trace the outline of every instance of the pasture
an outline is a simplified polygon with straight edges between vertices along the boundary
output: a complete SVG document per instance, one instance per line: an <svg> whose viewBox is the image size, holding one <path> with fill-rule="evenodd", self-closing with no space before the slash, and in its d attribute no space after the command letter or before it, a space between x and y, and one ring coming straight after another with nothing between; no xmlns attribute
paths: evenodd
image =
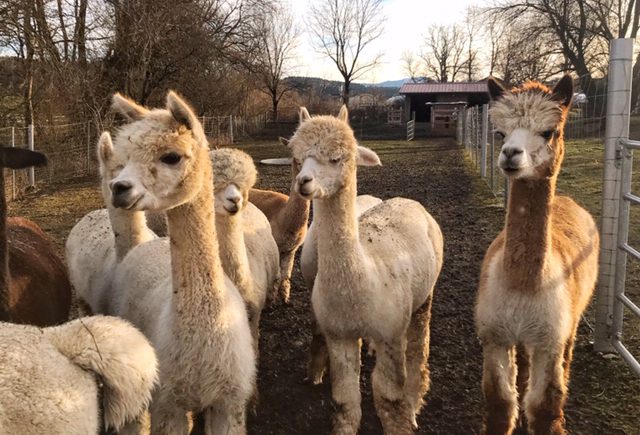
<svg viewBox="0 0 640 435"><path fill-rule="evenodd" d="M420 434L471 434L480 432L482 405L480 385L482 358L473 323L473 308L481 261L488 245L502 227L504 215L500 200L494 198L489 188L476 174L462 148L449 138L412 141L370 141L361 143L376 151L382 160L383 167L359 168L359 193L376 195L382 198L401 196L420 201L440 224L445 238L445 261L434 295L430 353L431 387L419 420ZM304 381L308 347L311 335L309 294L296 264L292 280L291 305L266 308L261 323L259 382L260 399L256 415L249 416L249 434L302 434L329 433L333 409L328 378L321 387ZM591 307L580 326L575 351L568 403L566 407L567 429L573 434L640 434L637 416L640 409L640 381L618 357L605 358L593 352L590 344L594 314ZM96 177L80 179L73 183L53 185L10 204L10 214L28 217L54 238L61 255L69 229L87 212L103 206ZM566 145L567 155L559 180L559 192L570 195L592 212L597 222L599 215L602 175L602 144L593 142L571 141ZM381 428L373 407L370 380L373 358L365 355L361 388L363 392L363 416L360 434L381 434ZM288 192L290 183L290 169L286 167L269 167L258 165L260 175L257 187ZM288 150L275 141L236 145L256 159L287 156Z"/></svg>

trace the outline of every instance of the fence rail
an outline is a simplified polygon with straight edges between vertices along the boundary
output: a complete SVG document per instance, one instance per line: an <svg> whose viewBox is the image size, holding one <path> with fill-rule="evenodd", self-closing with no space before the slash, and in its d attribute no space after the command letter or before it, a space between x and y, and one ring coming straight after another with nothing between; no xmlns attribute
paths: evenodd
<svg viewBox="0 0 640 435"><path fill-rule="evenodd" d="M46 167L17 170L4 169L5 196L9 201L23 196L28 189L66 181L76 178L97 174L97 160L95 148L100 129L91 121L86 122L28 126L12 126L0 128L0 146L7 146L33 149L47 154L48 162ZM265 128L267 120L266 113L251 117L243 117L230 115L217 117L200 117L202 124L211 146L232 144L236 140L250 136L260 132Z"/></svg>

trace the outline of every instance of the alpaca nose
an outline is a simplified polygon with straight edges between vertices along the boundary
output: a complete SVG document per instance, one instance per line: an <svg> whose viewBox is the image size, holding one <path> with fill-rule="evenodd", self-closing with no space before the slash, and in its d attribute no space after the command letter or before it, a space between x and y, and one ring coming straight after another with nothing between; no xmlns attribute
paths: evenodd
<svg viewBox="0 0 640 435"><path fill-rule="evenodd" d="M112 183L110 187L112 192L114 196L121 196L127 193L131 190L132 186L133 185L129 182L125 181L119 181Z"/></svg>
<svg viewBox="0 0 640 435"><path fill-rule="evenodd" d="M313 178L308 175L301 175L298 180L300 187L301 187L308 183L312 181Z"/></svg>
<svg viewBox="0 0 640 435"><path fill-rule="evenodd" d="M503 148L502 152L505 156L507 159L511 159L516 156L523 153L523 150L520 148L510 147L506 147L508 148Z"/></svg>

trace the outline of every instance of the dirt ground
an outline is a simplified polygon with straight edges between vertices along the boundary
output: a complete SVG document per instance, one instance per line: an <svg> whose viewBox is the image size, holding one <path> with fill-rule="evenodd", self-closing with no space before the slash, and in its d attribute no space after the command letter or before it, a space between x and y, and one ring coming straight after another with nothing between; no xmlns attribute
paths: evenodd
<svg viewBox="0 0 640 435"><path fill-rule="evenodd" d="M386 198L401 196L419 200L441 225L445 239L445 263L435 291L431 324L431 388L426 398L427 403L419 418L420 434L478 434L481 423L481 349L473 328L473 307L480 265L486 248L502 227L504 212L487 187L475 174L461 148L447 139L410 142L364 142L378 152L383 163L382 167L360 169L359 192ZM256 415L249 418L249 434L325 434L329 432L333 407L328 382L317 387L305 381L306 354L310 340L309 293L296 266L293 274L292 305L268 308L262 318L259 375L260 402ZM590 309L580 327L572 370L569 399L566 409L568 430L574 434L640 434L640 380L616 357L604 357L593 352L591 347L593 314ZM11 214L29 216L52 235L60 249L72 225L87 212L102 206L96 180L83 179L74 184L45 189L11 205ZM371 395L370 375L374 360L364 355L361 386L363 393L363 413L360 434L380 434L381 427L374 410ZM290 182L288 168L259 166L260 176L259 187L287 192ZM271 142L243 147L256 159L287 156L286 149Z"/></svg>

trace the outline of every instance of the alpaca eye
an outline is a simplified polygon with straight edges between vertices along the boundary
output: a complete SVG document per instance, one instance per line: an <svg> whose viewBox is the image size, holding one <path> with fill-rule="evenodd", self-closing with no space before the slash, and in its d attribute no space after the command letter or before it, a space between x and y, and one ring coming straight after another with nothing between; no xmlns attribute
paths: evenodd
<svg viewBox="0 0 640 435"><path fill-rule="evenodd" d="M547 130L549 131L544 131L541 135L545 140L549 140L554 135L555 131L553 130Z"/></svg>
<svg viewBox="0 0 640 435"><path fill-rule="evenodd" d="M337 158L331 158L330 161L331 164L335 164L339 163L341 159L340 157L335 157Z"/></svg>
<svg viewBox="0 0 640 435"><path fill-rule="evenodd" d="M168 165L174 165L180 162L182 158L182 156L177 153L173 152L170 152L165 154L160 157L160 161Z"/></svg>
<svg viewBox="0 0 640 435"><path fill-rule="evenodd" d="M506 138L505 137L505 134L500 131L496 131L495 134L502 139Z"/></svg>

